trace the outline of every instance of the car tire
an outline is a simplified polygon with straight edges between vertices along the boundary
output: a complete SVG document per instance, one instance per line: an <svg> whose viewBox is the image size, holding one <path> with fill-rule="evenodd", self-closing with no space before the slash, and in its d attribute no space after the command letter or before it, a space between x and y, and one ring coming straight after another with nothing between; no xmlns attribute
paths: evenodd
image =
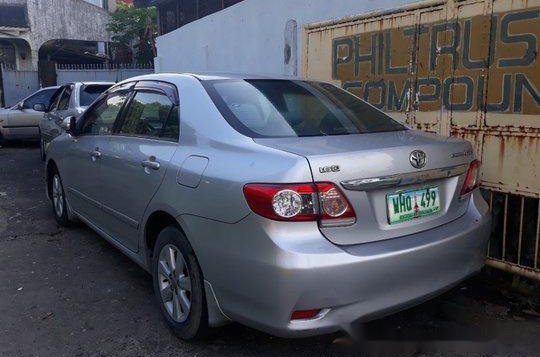
<svg viewBox="0 0 540 357"><path fill-rule="evenodd" d="M159 233L154 249L152 260L152 271L154 290L161 312L168 326L176 336L183 340L191 341L198 340L206 336L209 330L208 323L208 314L204 286L203 275L194 252L185 235L175 226L168 226Z"/></svg>
<svg viewBox="0 0 540 357"><path fill-rule="evenodd" d="M45 161L46 158L44 144L43 138L40 138L40 156L42 161Z"/></svg>
<svg viewBox="0 0 540 357"><path fill-rule="evenodd" d="M67 204L65 196L65 193L58 169L54 168L50 175L48 182L51 196L52 208L55 219L59 225L66 227L70 227L72 223L69 218Z"/></svg>

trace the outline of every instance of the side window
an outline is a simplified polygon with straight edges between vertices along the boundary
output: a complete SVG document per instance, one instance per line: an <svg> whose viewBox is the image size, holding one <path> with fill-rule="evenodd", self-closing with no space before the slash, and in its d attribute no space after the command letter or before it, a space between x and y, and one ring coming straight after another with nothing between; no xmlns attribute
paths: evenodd
<svg viewBox="0 0 540 357"><path fill-rule="evenodd" d="M35 104L44 104L47 108L51 99L51 98L56 91L58 89L43 89L25 100L23 104L23 108L26 109L32 109Z"/></svg>
<svg viewBox="0 0 540 357"><path fill-rule="evenodd" d="M121 134L152 137L162 137L168 120L174 105L166 95L158 93L141 91L136 93L130 105L120 130Z"/></svg>
<svg viewBox="0 0 540 357"><path fill-rule="evenodd" d="M114 93L104 98L91 108L84 116L84 121L82 125L81 134L106 135L111 134L116 120L129 93L121 92L123 93Z"/></svg>
<svg viewBox="0 0 540 357"><path fill-rule="evenodd" d="M54 110L57 108L58 102L61 97L64 88L59 88L54 94L51 99L50 98L49 105L47 111L49 112Z"/></svg>
<svg viewBox="0 0 540 357"><path fill-rule="evenodd" d="M66 86L66 87L64 91L61 96L57 106L57 110L67 110L69 106L70 99L73 87L71 86Z"/></svg>
<svg viewBox="0 0 540 357"><path fill-rule="evenodd" d="M165 124L165 127L163 133L163 137L165 138L172 139L176 141L179 139L179 110L178 106L174 106L171 111L169 116Z"/></svg>

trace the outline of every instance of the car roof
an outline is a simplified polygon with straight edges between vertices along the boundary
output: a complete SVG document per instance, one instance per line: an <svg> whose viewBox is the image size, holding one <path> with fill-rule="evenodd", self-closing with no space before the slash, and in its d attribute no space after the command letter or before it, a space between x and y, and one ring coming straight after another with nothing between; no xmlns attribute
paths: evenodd
<svg viewBox="0 0 540 357"><path fill-rule="evenodd" d="M79 83L83 85L111 85L111 86L115 84L115 82L101 81L86 81L82 82L76 82L74 83Z"/></svg>
<svg viewBox="0 0 540 357"><path fill-rule="evenodd" d="M111 86L117 83L113 82L101 81L74 81L76 82L71 82L65 83L61 86L70 85L73 84L77 84L86 86L91 85L107 85ZM58 88L62 87L60 86L56 87Z"/></svg>
<svg viewBox="0 0 540 357"><path fill-rule="evenodd" d="M296 76L292 76L268 74L254 74L232 73L206 72L186 72L182 73L178 72L171 72L167 73L161 73L144 75L130 78L119 83L125 83L145 80L168 81L184 77L190 77L195 78L201 81L222 80L247 79L257 79L280 80L305 80L307 79Z"/></svg>
<svg viewBox="0 0 540 357"><path fill-rule="evenodd" d="M258 74L236 73L226 73L210 72L206 73L185 73L195 77L202 81L213 80L218 80L241 79L263 79L270 80L274 79L283 80L290 80L294 79L297 80L301 78L294 76L279 75L265 74Z"/></svg>
<svg viewBox="0 0 540 357"><path fill-rule="evenodd" d="M173 82L188 78L195 79L201 82L217 80L237 80L241 79L248 80L252 79L267 80L285 80L306 81L333 84L330 82L313 78L309 78L309 79L297 76L278 75L270 74L253 74L231 73L205 72L167 72L163 73L158 73L142 75L125 79L115 84L114 89L124 85L141 81L154 81Z"/></svg>

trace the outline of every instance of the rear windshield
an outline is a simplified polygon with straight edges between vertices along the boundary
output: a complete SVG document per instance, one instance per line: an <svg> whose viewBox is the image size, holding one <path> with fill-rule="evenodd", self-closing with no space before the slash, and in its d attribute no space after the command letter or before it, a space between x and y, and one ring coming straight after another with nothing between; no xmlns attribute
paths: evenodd
<svg viewBox="0 0 540 357"><path fill-rule="evenodd" d="M80 95L80 106L84 107L88 106L96 100L100 95L111 87L111 85L107 84L105 85L86 85L81 88Z"/></svg>
<svg viewBox="0 0 540 357"><path fill-rule="evenodd" d="M382 112L348 92L330 84L306 81L286 80L216 80L202 82L210 96L226 120L237 130L243 134L252 137L291 137L341 135L404 130L407 129Z"/></svg>

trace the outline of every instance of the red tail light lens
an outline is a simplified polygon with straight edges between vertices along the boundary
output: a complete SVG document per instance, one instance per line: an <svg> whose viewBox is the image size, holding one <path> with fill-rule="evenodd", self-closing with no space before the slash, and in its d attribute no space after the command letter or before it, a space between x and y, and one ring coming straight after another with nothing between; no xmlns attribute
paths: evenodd
<svg viewBox="0 0 540 357"><path fill-rule="evenodd" d="M311 319L315 317L320 313L321 309L311 309L309 310L297 310L293 312L291 316L291 320Z"/></svg>
<svg viewBox="0 0 540 357"><path fill-rule="evenodd" d="M284 221L315 221L320 220L322 224L329 221L333 224L338 223L349 224L354 222L355 218L355 214L350 204L344 195L338 187L332 183L317 183L315 184L307 183L305 184L247 184L244 188L244 194L251 209L256 213L262 216L273 220Z"/></svg>
<svg viewBox="0 0 540 357"><path fill-rule="evenodd" d="M465 195L469 193L479 186L479 178L480 162L477 160L473 160L470 165L465 177L465 179L461 191L461 196Z"/></svg>
<svg viewBox="0 0 540 357"><path fill-rule="evenodd" d="M251 209L256 213L264 217L275 220L284 221L292 220L293 221L309 221L314 220L313 216L317 202L316 187L312 184L291 184L287 185L265 184L249 184L244 187L244 194Z"/></svg>
<svg viewBox="0 0 540 357"><path fill-rule="evenodd" d="M339 223L344 225L354 223L356 217L353 209L341 190L332 183L316 183L317 191L318 191L320 220L322 225L330 224L334 225Z"/></svg>

